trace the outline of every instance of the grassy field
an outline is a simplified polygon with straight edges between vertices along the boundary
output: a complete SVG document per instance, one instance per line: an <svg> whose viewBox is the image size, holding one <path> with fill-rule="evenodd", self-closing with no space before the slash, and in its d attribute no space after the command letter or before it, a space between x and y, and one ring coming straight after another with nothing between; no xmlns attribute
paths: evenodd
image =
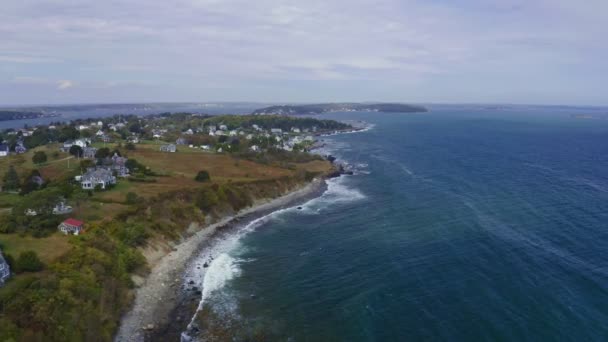
<svg viewBox="0 0 608 342"><path fill-rule="evenodd" d="M74 211L71 216L89 223L96 221L112 219L129 207L125 202L127 193L134 192L140 197L149 198L165 192L200 187L202 184L193 180L200 170L208 170L212 182L218 183L239 182L250 182L262 180L280 179L293 176L302 171L315 172L326 172L331 167L328 162L320 160L296 164L289 168L267 165L245 160L239 160L227 154L218 154L190 148L186 146L179 146L177 153L160 152L158 148L160 143L149 142L144 144L138 144L136 150L128 151L121 147L123 155L149 167L152 171L161 176L149 177L154 182L136 182L121 178L115 187L107 191L95 192L90 199L78 206L73 203ZM46 180L59 180L78 170L79 161L66 153L61 153L57 144L36 148L21 155L13 155L0 159L0 174L4 174L10 165L14 166L22 179L34 169L38 169ZM45 238L36 238L11 234L0 234L0 242L6 252L16 256L22 251L35 250L45 262L51 261L66 252L70 247L66 236L57 233ZM23 198L17 194L0 193L0 213L5 213ZM42 165L34 165L31 160L34 152L39 150L46 151L50 161ZM117 144L105 144L110 149L118 148ZM104 144L95 144L99 147L104 147Z"/></svg>
<svg viewBox="0 0 608 342"><path fill-rule="evenodd" d="M21 177L25 177L34 169L38 169L41 173L43 178L52 180L61 178L78 169L79 163L74 157L66 153L59 151L59 144L50 144L32 149L21 155L12 155L0 158L0 176L4 176L10 165L14 166L16 170ZM47 162L38 166L32 162L32 157L36 151L42 151L46 153L48 158Z"/></svg>
<svg viewBox="0 0 608 342"><path fill-rule="evenodd" d="M31 250L36 251L36 252L43 262L47 263L51 262L65 253L71 248L68 237L58 232L48 237L41 238L37 238L29 236L20 236L17 234L0 234L0 244L4 253L8 253L17 258L21 252Z"/></svg>

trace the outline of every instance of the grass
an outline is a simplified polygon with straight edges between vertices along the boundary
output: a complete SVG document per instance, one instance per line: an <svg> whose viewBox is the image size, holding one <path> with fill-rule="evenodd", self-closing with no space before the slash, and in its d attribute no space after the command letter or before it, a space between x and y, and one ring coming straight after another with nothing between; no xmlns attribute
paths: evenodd
<svg viewBox="0 0 608 342"><path fill-rule="evenodd" d="M4 193L0 193L0 208L11 208L16 205L21 201L22 197L15 193L8 193L2 192Z"/></svg>
<svg viewBox="0 0 608 342"><path fill-rule="evenodd" d="M17 234L0 234L0 244L2 247L3 253L11 254L14 258L17 258L21 252L31 250L35 251L44 263L50 263L71 249L68 237L58 232L57 232L47 237L41 238L37 238L29 236L21 236Z"/></svg>
<svg viewBox="0 0 608 342"><path fill-rule="evenodd" d="M50 144L32 149L23 154L17 155L11 155L0 158L0 176L4 176L10 165L14 166L21 178L25 177L34 169L38 169L46 180L54 180L64 178L79 167L79 162L67 153L59 152L59 144ZM42 151L46 153L48 158L47 162L43 164L37 165L32 162L33 154L38 151ZM55 152L57 152L57 158L52 157Z"/></svg>

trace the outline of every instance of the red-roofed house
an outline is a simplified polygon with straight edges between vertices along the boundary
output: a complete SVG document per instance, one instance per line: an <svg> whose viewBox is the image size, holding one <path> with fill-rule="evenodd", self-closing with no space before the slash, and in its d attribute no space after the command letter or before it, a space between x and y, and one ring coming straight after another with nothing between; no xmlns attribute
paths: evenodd
<svg viewBox="0 0 608 342"><path fill-rule="evenodd" d="M72 218L69 218L64 221L58 226L58 229L65 234L72 234L76 235L80 234L83 230L83 222Z"/></svg>

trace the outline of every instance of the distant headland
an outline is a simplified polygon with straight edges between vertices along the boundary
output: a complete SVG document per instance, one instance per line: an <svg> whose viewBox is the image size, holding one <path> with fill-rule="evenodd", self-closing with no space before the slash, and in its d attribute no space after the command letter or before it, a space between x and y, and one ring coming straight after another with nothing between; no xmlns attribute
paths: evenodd
<svg viewBox="0 0 608 342"><path fill-rule="evenodd" d="M374 112L397 113L427 112L429 110L422 106L406 104L392 103L327 103L325 104L314 104L292 105L281 105L266 107L253 111L252 115L301 115L320 114L332 112L351 111L367 111Z"/></svg>

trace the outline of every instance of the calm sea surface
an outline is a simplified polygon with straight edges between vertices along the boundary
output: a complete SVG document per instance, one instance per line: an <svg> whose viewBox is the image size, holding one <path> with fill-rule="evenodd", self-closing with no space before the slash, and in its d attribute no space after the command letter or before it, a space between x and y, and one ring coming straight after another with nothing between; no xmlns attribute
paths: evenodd
<svg viewBox="0 0 608 342"><path fill-rule="evenodd" d="M608 120L574 119L569 115L586 110L553 108L526 110L493 111L439 108L427 114L336 113L332 118L364 120L375 125L370 131L325 138L330 152L357 169L356 175L330 181L327 193L303 206L302 210L290 209L271 215L244 234L225 253L217 257L207 273L207 305L213 310L240 319L250 329L263 332L268 340L295 341L501 341L608 341Z"/></svg>

